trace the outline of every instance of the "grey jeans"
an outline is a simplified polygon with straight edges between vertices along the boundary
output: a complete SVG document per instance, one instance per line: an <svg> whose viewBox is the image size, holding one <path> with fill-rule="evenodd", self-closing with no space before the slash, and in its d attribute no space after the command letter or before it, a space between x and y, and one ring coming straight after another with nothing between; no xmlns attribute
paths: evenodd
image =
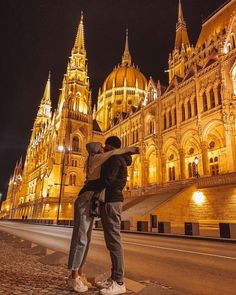
<svg viewBox="0 0 236 295"><path fill-rule="evenodd" d="M111 261L112 265L111 272L111 278L115 281L119 282L123 282L124 274L124 257L120 233L121 220L122 206L122 202L109 202L101 204L100 209L101 219L104 231L104 235L106 246L110 253Z"/></svg>
<svg viewBox="0 0 236 295"><path fill-rule="evenodd" d="M73 270L81 268L85 263L86 258L88 253L89 246L91 238L93 223L94 218L90 216L90 212L91 198L93 196L93 192L89 191L79 195L74 204L74 225L71 242L69 256L68 264L68 268Z"/></svg>

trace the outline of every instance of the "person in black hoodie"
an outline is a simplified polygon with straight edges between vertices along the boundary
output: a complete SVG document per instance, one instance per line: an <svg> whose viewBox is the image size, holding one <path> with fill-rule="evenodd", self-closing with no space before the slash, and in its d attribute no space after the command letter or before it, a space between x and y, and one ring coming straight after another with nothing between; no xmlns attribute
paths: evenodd
<svg viewBox="0 0 236 295"><path fill-rule="evenodd" d="M101 172L101 179L105 185L105 202L100 204L100 211L101 219L104 231L104 235L106 246L110 253L112 267L111 270L111 277L105 281L97 284L99 286L103 288L99 291L101 295L113 295L126 293L126 288L123 281L124 275L124 265L123 250L120 233L121 219L123 196L122 191L126 184L127 178L127 166L131 166L132 159L130 154L125 154L123 155L115 155L113 156L103 164ZM115 136L111 136L105 140L105 151L109 151L121 147L121 142L119 138Z"/></svg>

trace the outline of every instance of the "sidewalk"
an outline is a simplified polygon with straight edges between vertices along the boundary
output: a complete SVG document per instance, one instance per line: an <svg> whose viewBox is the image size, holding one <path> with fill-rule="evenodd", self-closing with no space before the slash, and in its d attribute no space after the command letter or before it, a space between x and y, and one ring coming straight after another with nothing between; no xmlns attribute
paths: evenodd
<svg viewBox="0 0 236 295"><path fill-rule="evenodd" d="M42 295L57 295L78 294L69 288L66 283L66 278L69 273L64 264L67 258L61 259L61 265L51 265L40 262L47 259L50 255L45 257L45 255L32 255L32 249L28 242L23 242L18 238L13 238L12 236L0 231L0 294L9 295ZM141 283L129 280L127 280L126 285L130 287L126 294L133 295L180 295L180 294L167 287L159 285L155 282L147 281ZM104 269L96 267L88 263L86 273L95 277L95 276L104 272ZM84 293L86 295L99 295L99 290L95 288ZM137 286L143 284L143 288L141 291L135 292L134 291Z"/></svg>

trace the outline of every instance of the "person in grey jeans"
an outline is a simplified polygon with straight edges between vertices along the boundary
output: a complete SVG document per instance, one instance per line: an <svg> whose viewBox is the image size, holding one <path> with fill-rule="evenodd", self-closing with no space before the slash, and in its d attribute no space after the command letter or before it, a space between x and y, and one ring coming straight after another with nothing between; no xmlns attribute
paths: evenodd
<svg viewBox="0 0 236 295"><path fill-rule="evenodd" d="M100 209L101 219L103 227L106 246L109 251L112 265L111 270L111 277L103 282L98 283L96 284L103 289L99 290L101 295L114 295L126 293L126 288L124 282L124 258L120 232L123 196L122 191L126 184L127 178L127 166L131 165L132 159L130 154L125 154L123 155L115 155L110 158L102 165L101 174L101 178L105 184L105 202L100 204ZM116 136L110 136L105 142L105 146L104 150L107 152L117 149L121 147L121 140Z"/></svg>

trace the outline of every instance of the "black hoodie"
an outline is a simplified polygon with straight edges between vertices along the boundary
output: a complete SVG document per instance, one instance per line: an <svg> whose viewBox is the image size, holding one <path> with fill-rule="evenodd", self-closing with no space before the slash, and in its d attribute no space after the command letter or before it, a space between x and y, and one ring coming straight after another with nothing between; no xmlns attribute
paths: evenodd
<svg viewBox="0 0 236 295"><path fill-rule="evenodd" d="M125 154L123 155L115 155L108 159L102 166L101 171L101 175L100 179L96 180L89 181L82 189L79 194L80 195L86 191L100 191L106 187L105 202L116 202L123 201L123 196L122 191L126 184L127 178L127 166L130 166L132 162L132 158L130 154Z"/></svg>
<svg viewBox="0 0 236 295"><path fill-rule="evenodd" d="M128 174L127 173L127 166L130 166L132 162L132 158L130 154L126 154L122 155L115 155L113 156L109 159L102 165L101 176L101 180L103 180L106 189L105 198L105 202L116 202L123 201L123 196L122 191L124 188L126 184Z"/></svg>

